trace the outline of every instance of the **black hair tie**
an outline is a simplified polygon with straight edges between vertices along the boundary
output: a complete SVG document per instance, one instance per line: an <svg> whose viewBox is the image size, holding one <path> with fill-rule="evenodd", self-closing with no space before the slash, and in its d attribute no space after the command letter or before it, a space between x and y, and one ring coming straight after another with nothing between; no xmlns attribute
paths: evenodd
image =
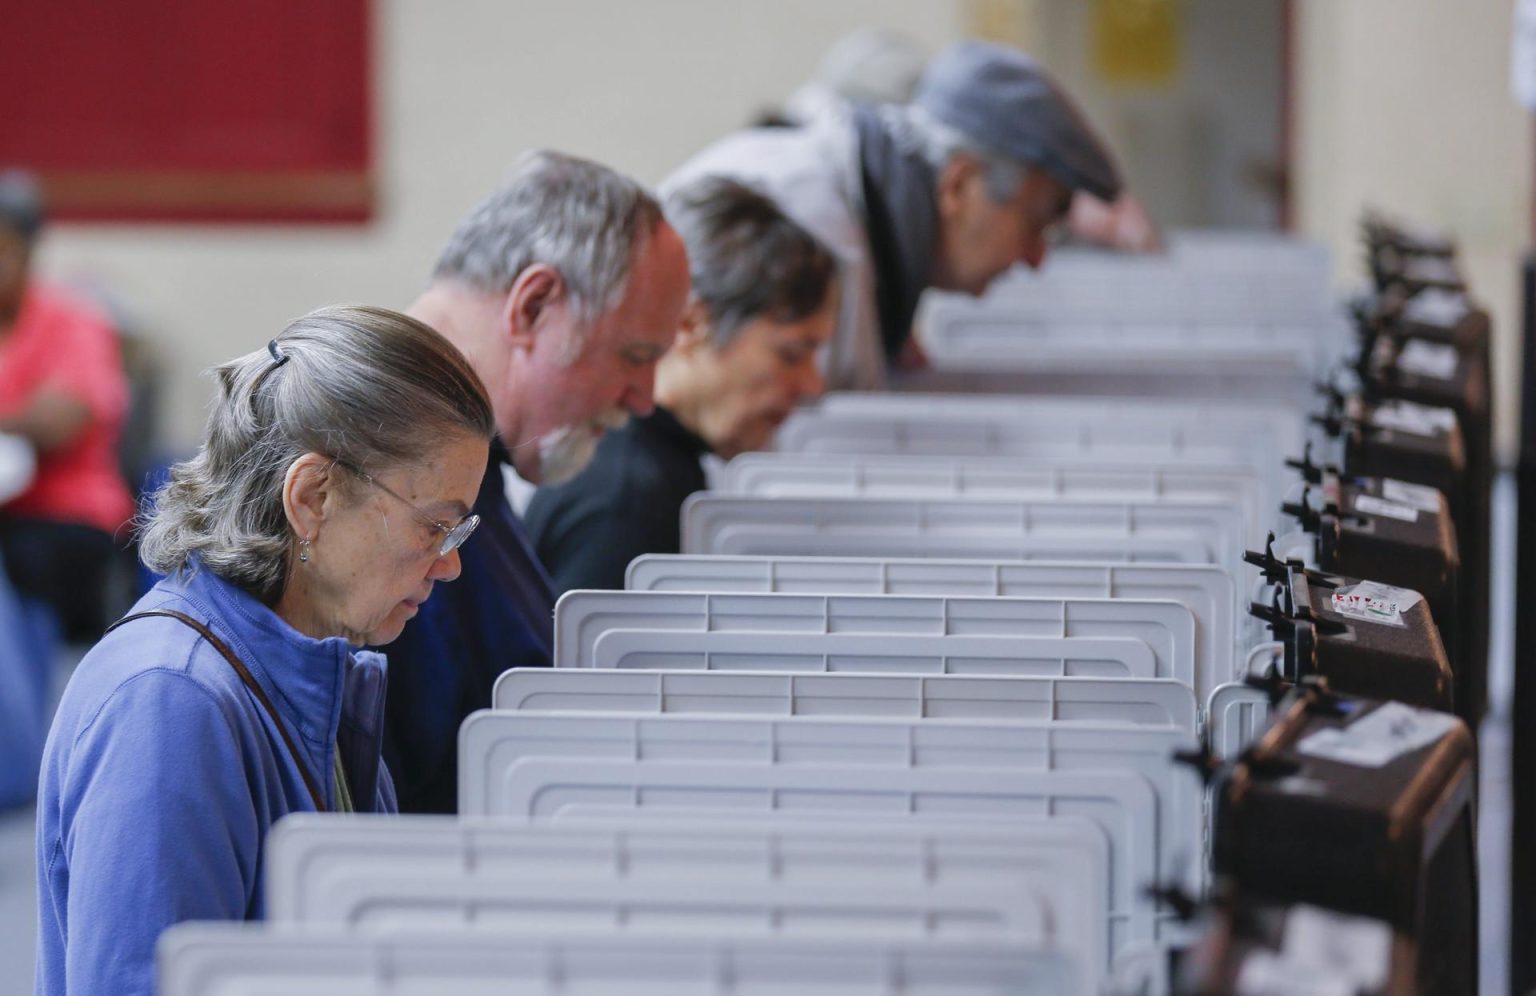
<svg viewBox="0 0 1536 996"><path fill-rule="evenodd" d="M280 349L277 340L274 338L269 341L268 348L273 360L274 367L278 367L288 362L291 357Z"/></svg>

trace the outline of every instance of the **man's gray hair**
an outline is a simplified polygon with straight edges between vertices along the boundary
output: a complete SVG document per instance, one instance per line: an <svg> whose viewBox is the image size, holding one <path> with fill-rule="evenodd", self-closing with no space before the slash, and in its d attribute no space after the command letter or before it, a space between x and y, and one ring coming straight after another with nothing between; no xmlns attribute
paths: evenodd
<svg viewBox="0 0 1536 996"><path fill-rule="evenodd" d="M653 196L635 181L599 164L551 150L535 150L520 158L506 182L470 212L453 234L435 266L434 279L455 280L483 293L506 294L526 267L542 262L560 272L580 319L588 323L618 304L633 260L662 220L661 208Z"/></svg>
<svg viewBox="0 0 1536 996"><path fill-rule="evenodd" d="M690 262L692 290L709 314L714 346L725 347L746 322L761 316L787 323L806 319L824 305L838 269L832 254L808 232L785 215L770 198L743 183L723 177L707 176L687 184L670 194L665 205L668 219L684 241Z"/></svg>
<svg viewBox="0 0 1536 996"><path fill-rule="evenodd" d="M982 162L988 194L994 202L1003 203L1015 196L1029 166L990 148L984 143L940 121L922 107L910 104L897 108L882 109L899 142L906 142L916 149L935 174L940 173L956 155L965 154Z"/></svg>
<svg viewBox="0 0 1536 996"><path fill-rule="evenodd" d="M459 351L428 326L405 315L373 307L335 307L318 310L291 323L269 346L214 368L218 391L198 454L172 467L168 481L141 516L140 555L145 565L162 574L177 573L198 564L271 605L281 596L287 580L292 536L282 501L285 476L293 461L311 451L371 474L422 459L442 443L445 433L465 432L488 441L494 432L494 417L482 383Z"/></svg>

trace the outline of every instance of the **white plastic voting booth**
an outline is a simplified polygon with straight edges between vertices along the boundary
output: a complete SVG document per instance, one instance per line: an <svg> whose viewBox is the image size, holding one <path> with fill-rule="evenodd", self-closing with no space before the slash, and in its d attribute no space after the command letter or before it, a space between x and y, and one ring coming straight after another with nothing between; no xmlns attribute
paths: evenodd
<svg viewBox="0 0 1536 996"><path fill-rule="evenodd" d="M1320 374L1330 353L1323 347L1328 340L1351 342L1354 336L1342 312L1313 311L1273 317L1245 317L1229 304L1213 303L1208 311L1164 304L1161 315L1142 314L1111 305L1050 309L1047 305L1013 299L974 299L962 295L934 294L925 300L918 331L930 363L940 370L952 365L987 364L991 373L1077 371L1090 375L1182 375L1192 371L1301 380ZM1240 397L1217 392L1216 397Z"/></svg>
<svg viewBox="0 0 1536 996"><path fill-rule="evenodd" d="M1253 646L1246 657L1242 672L1234 682L1218 687L1208 700L1207 715L1211 730L1211 745L1218 755L1228 758L1236 757L1242 750L1255 741L1268 725L1273 710L1268 693L1264 689L1242 682L1243 677L1261 678L1283 662L1283 644L1270 640Z"/></svg>
<svg viewBox="0 0 1536 996"><path fill-rule="evenodd" d="M1267 280L1240 273L1180 271L1152 266L1115 273L1040 274L998 279L977 304L988 312L1047 321L1116 321L1138 324L1224 323L1236 326L1280 322L1318 336L1336 334L1342 308L1311 275L1296 275L1294 279Z"/></svg>
<svg viewBox="0 0 1536 996"><path fill-rule="evenodd" d="M1121 315L1144 318L1310 318L1336 310L1329 251L1316 243L1232 233L1186 232L1169 234L1164 252L1155 255L1129 254L1067 247L1053 251L1039 271L1017 266L992 284L983 300L1000 305L1015 302L1048 315Z"/></svg>
<svg viewBox="0 0 1536 996"><path fill-rule="evenodd" d="M1180 398L1203 397L1232 400L1254 397L1303 409L1312 395L1312 385L1328 363L1308 355L1319 351L1309 345L1274 345L1268 329L1249 333L1249 351L1235 351L1233 329L1212 328L1197 336L1173 330L1158 336L1136 335L1140 348L1118 329L1097 326L1062 327L1052 324L1032 352L998 342L1023 331L1008 325L995 340L972 341L963 353L951 346L928 350L928 366L893 379L899 389L987 393L1102 394L1133 398ZM1104 355L1116 356L1116 362L1102 363Z"/></svg>
<svg viewBox="0 0 1536 996"><path fill-rule="evenodd" d="M1234 682L1220 686L1212 692L1208 706L1211 748L1217 756L1228 759L1235 758L1261 735L1268 724L1272 710L1268 695L1262 690L1240 682Z"/></svg>
<svg viewBox="0 0 1536 996"><path fill-rule="evenodd" d="M904 822L888 827L836 823L648 822L626 825L533 823L426 816L348 818L300 814L277 823L267 845L268 916L269 920L344 923L359 927L450 926L541 932L554 927L625 932L655 930L815 939L842 937L1011 941L1024 947L1067 951L1095 978L1108 968L1107 843L1090 821L1067 819L1019 824L1004 831Z"/></svg>
<svg viewBox="0 0 1536 996"><path fill-rule="evenodd" d="M1191 747L1195 741L1187 728L1118 722L1089 723L1070 720L948 719L926 719L941 729L936 738L957 751L972 749L986 741L1013 751L1031 752L1042 758L1042 767L1118 768L1126 765L1145 774L1158 790L1159 801L1157 830L1165 846L1184 846L1189 828L1202 826L1200 795L1188 795L1188 778L1175 777L1165 782L1165 776L1189 773L1175 766L1173 753ZM827 700L828 710L813 717L803 716L788 720L768 718L772 722L793 722L802 718L828 722L868 719L908 722L894 717L872 717L865 713L857 695L843 700ZM691 717L674 713L614 713L618 719L643 720L646 716L694 718L710 723L721 719L735 700L722 699L715 713ZM567 714L579 719L600 713L560 714L524 712L523 716L552 718ZM990 727L995 732L978 739L966 731L969 726ZM757 719L759 714L746 710L735 715ZM1095 735L1106 738L1104 743L1089 745ZM1192 881L1199 882L1203 878L1197 871ZM850 685L862 683L856 676ZM1190 856L1203 855L1199 849Z"/></svg>
<svg viewBox="0 0 1536 996"><path fill-rule="evenodd" d="M156 949L160 996L565 996L780 996L791 992L805 996L1047 996L1084 991L1080 973L1069 956L1028 950L1013 944L855 940L820 942L754 938L732 939L658 935L537 936L416 929L379 934L359 933L342 926L313 924L285 930L262 924L185 923L169 929Z"/></svg>
<svg viewBox="0 0 1536 996"><path fill-rule="evenodd" d="M798 411L786 421L775 438L780 452L876 456L897 455L1012 459L1027 467L1031 462L1048 461L1057 466L1074 462L1100 467L1118 462L1249 467L1264 483L1265 507L1272 510L1291 481L1282 459L1302 453L1307 435L1304 420L1296 410L1268 407L1155 404L1082 403L1081 398L1057 407L1046 400L995 399L978 405L968 396L957 395L952 403L935 396L892 394L884 407L864 408L830 398L819 407ZM913 405L900 405L909 396Z"/></svg>
<svg viewBox="0 0 1536 996"><path fill-rule="evenodd" d="M709 717L692 715L550 714L486 710L470 715L460 730L460 814L556 819L647 810L678 816L705 809L737 813L832 814L880 822L910 814L957 817L982 822L1068 815L1092 819L1109 838L1114 954L1159 939L1155 904L1141 889L1150 883L1180 881L1199 889L1203 848L1202 789L1193 772L1169 760L1174 751L1191 749L1193 740L1175 728L938 720Z"/></svg>
<svg viewBox="0 0 1536 996"><path fill-rule="evenodd" d="M1194 499L1250 504L1264 497L1265 482L1253 467L1238 463L1210 465L1123 461L1028 461L991 457L960 457L936 455L824 454L764 451L740 454L723 466L717 490L756 495L885 494L946 496L1095 498L1126 497Z"/></svg>
<svg viewBox="0 0 1536 996"><path fill-rule="evenodd" d="M1246 462L1260 470L1270 469L1273 457L1299 454L1305 441L1305 421L1296 409L1271 403L1235 404L1149 400L972 397L894 393L878 407L832 395L816 407L798 410L783 424L775 438L777 450L788 452L986 456L1070 459L1176 460L1210 464Z"/></svg>
<svg viewBox="0 0 1536 996"><path fill-rule="evenodd" d="M909 377L918 384L942 385L947 375L963 378L951 385L968 389L1094 393L1130 396L1162 395L1232 399L1265 398L1299 404L1308 396L1310 385L1356 338L1341 309L1310 308L1265 315L1232 301L1213 300L1204 307L1167 298L1141 311L1132 305L1095 303L1086 295L1056 305L1009 295L976 299L958 295L929 294L917 318L918 335L929 366Z"/></svg>
<svg viewBox="0 0 1536 996"><path fill-rule="evenodd" d="M749 713L761 715L860 715L914 718L990 719L1110 722L1176 727L1194 735L1199 729L1194 691L1174 679L994 677L975 675L846 674L675 670L630 671L558 668L515 668L502 673L494 687L492 708L528 711L592 711L688 713Z"/></svg>
<svg viewBox="0 0 1536 996"><path fill-rule="evenodd" d="M822 594L872 594L1137 599L1173 600L1188 607L1196 619L1197 657L1207 643L1219 658L1228 645L1245 654L1254 641L1246 631L1248 616L1234 621L1236 586L1226 571L1214 565L1092 562L1008 561L884 558L646 554L632 561L627 571L626 589L644 591L742 592Z"/></svg>
<svg viewBox="0 0 1536 996"><path fill-rule="evenodd" d="M819 556L1217 564L1237 579L1251 573L1244 561L1247 525L1239 508L1207 503L1119 501L1065 502L996 499L925 499L817 497L769 498L701 492L688 497L682 512L682 553L766 556Z"/></svg>
<svg viewBox="0 0 1536 996"><path fill-rule="evenodd" d="M743 454L726 463L710 490L763 497L835 496L868 497L988 498L1087 501L1125 498L1146 501L1216 502L1242 508L1251 542L1260 542L1278 519L1278 504L1269 500L1268 476L1247 465L1211 466L1170 463L1020 461L1015 459L896 455L818 454L763 452Z"/></svg>
<svg viewBox="0 0 1536 996"><path fill-rule="evenodd" d="M1328 286L1329 274L1307 266L1285 272L1256 273L1208 266L1182 266L1170 259L1141 256L1121 261L1119 266L1048 265L1039 271L1016 270L996 280L980 299L934 292L934 304L969 303L975 311L1006 317L1062 322L1115 321L1135 326L1170 326L1225 323L1239 328L1279 323L1318 338L1338 334L1345 317L1343 305Z"/></svg>
<svg viewBox="0 0 1536 996"><path fill-rule="evenodd" d="M1167 257L1182 267L1222 271L1267 272L1316 271L1323 280L1331 280L1332 255L1326 244L1289 233L1267 230L1215 228L1169 229L1165 238ZM1065 247L1062 251L1051 255L1054 260L1077 260L1084 257L1108 257L1117 261L1122 254L1097 250Z"/></svg>
<svg viewBox="0 0 1536 996"><path fill-rule="evenodd" d="M743 555L922 556L956 559L1037 559L1218 564L1236 575L1241 564L1246 526L1238 509L1204 503L1117 501L1082 502L994 499L859 498L837 497L767 498L699 491L685 501L682 514L682 553Z"/></svg>
<svg viewBox="0 0 1536 996"><path fill-rule="evenodd" d="M1192 613L1178 602L1153 600L973 598L938 596L896 596L674 593L569 591L555 605L555 668L647 668L713 670L889 671L1175 678L1201 696L1227 675L1214 673L1216 657L1197 662Z"/></svg>
<svg viewBox="0 0 1536 996"><path fill-rule="evenodd" d="M1134 421L1185 424L1192 420L1215 422L1260 420L1269 423L1278 431L1290 437L1298 431L1299 414L1292 405L1258 399L1235 401L1218 399L1132 398L1098 395L1037 395L939 393L840 390L827 393L801 411L843 415L865 415L974 417L981 416L1050 421L1072 416L1119 417Z"/></svg>
<svg viewBox="0 0 1536 996"><path fill-rule="evenodd" d="M978 456L977 432L997 440L979 444L997 450L984 455L1034 458L1028 451L1033 437L1016 430L997 433L991 426L1003 421L1055 431L1080 442L1070 451L1058 444L1050 460L1104 463L1092 450L1124 462L1174 462L1202 466L1188 451L1192 443L1210 454L1209 466L1248 466L1267 481L1267 496L1278 496L1292 479L1272 458L1300 455L1308 437L1306 406L1248 397L1239 401L1173 397L1129 397L980 393L862 392L838 390L797 411L776 443L780 452L813 452L838 447L857 453L944 456ZM969 448L963 450L935 448L927 442L937 433ZM961 422L961 427L922 429L922 423ZM869 426L869 420L894 422L894 430ZM1274 450L1254 452L1253 445L1270 445Z"/></svg>

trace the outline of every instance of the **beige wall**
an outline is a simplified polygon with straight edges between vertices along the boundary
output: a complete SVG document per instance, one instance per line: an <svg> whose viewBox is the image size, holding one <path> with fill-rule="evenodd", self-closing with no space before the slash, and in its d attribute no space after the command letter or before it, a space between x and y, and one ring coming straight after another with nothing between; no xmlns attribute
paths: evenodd
<svg viewBox="0 0 1536 996"><path fill-rule="evenodd" d="M596 158L654 184L691 152L784 98L809 75L830 43L858 25L882 25L904 30L932 51L960 36L964 21L962 0L563 0L547 3L500 0L379 0L377 113L382 207L374 224L364 227L59 226L47 236L41 266L49 274L98 283L112 290L154 335L170 363L164 425L172 445L190 446L199 434L210 385L197 374L213 363L261 345L289 319L321 304L348 301L404 307L419 290L443 240L460 215L496 183L519 152L543 144Z"/></svg>
<svg viewBox="0 0 1536 996"><path fill-rule="evenodd" d="M1506 456L1513 452L1518 414L1518 262L1527 241L1530 206L1530 119L1513 101L1508 85L1512 6L1509 0L1298 0L1295 183L1297 227L1333 246L1339 278L1357 286L1364 278L1355 223L1366 204L1451 230L1460 240L1471 287L1493 313L1496 331L1495 387L1499 411L1499 446Z"/></svg>

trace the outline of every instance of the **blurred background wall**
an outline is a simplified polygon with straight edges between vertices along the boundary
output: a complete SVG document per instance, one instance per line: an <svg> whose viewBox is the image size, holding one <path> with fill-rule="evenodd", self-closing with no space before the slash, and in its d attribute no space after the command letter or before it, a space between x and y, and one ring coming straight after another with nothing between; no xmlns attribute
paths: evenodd
<svg viewBox="0 0 1536 996"><path fill-rule="evenodd" d="M48 236L41 263L45 273L108 289L160 349L167 366L161 409L167 445L184 448L198 435L209 386L197 373L216 361L260 345L288 319L324 302L365 301L399 307L413 299L451 227L526 148L549 145L596 158L653 183L699 147L780 102L811 74L828 45L857 26L900 29L931 51L970 33L1014 42L1037 54L1078 96L1118 149L1132 183L1166 224L1272 226L1284 223L1333 247L1341 286L1361 279L1354 221L1367 203L1454 231L1462 240L1473 286L1492 308L1500 332L1503 447L1513 443L1516 260L1529 228L1530 127L1509 93L1509 0L930 0L649 0L645 3L578 0L549 4L488 0L378 0L374 9L377 210L367 224L317 225L60 224Z"/></svg>
<svg viewBox="0 0 1536 996"><path fill-rule="evenodd" d="M1498 408L1496 442L1506 462L1513 462L1519 419L1519 256L1531 241L1532 128L1529 116L1510 95L1511 0L1446 3L1435 0L1299 0L1296 19L1295 146L1292 157L1296 229L1332 245L1339 276L1357 282L1364 274L1353 223L1366 203L1448 229L1459 238L1469 284L1491 310L1495 332L1494 378Z"/></svg>

